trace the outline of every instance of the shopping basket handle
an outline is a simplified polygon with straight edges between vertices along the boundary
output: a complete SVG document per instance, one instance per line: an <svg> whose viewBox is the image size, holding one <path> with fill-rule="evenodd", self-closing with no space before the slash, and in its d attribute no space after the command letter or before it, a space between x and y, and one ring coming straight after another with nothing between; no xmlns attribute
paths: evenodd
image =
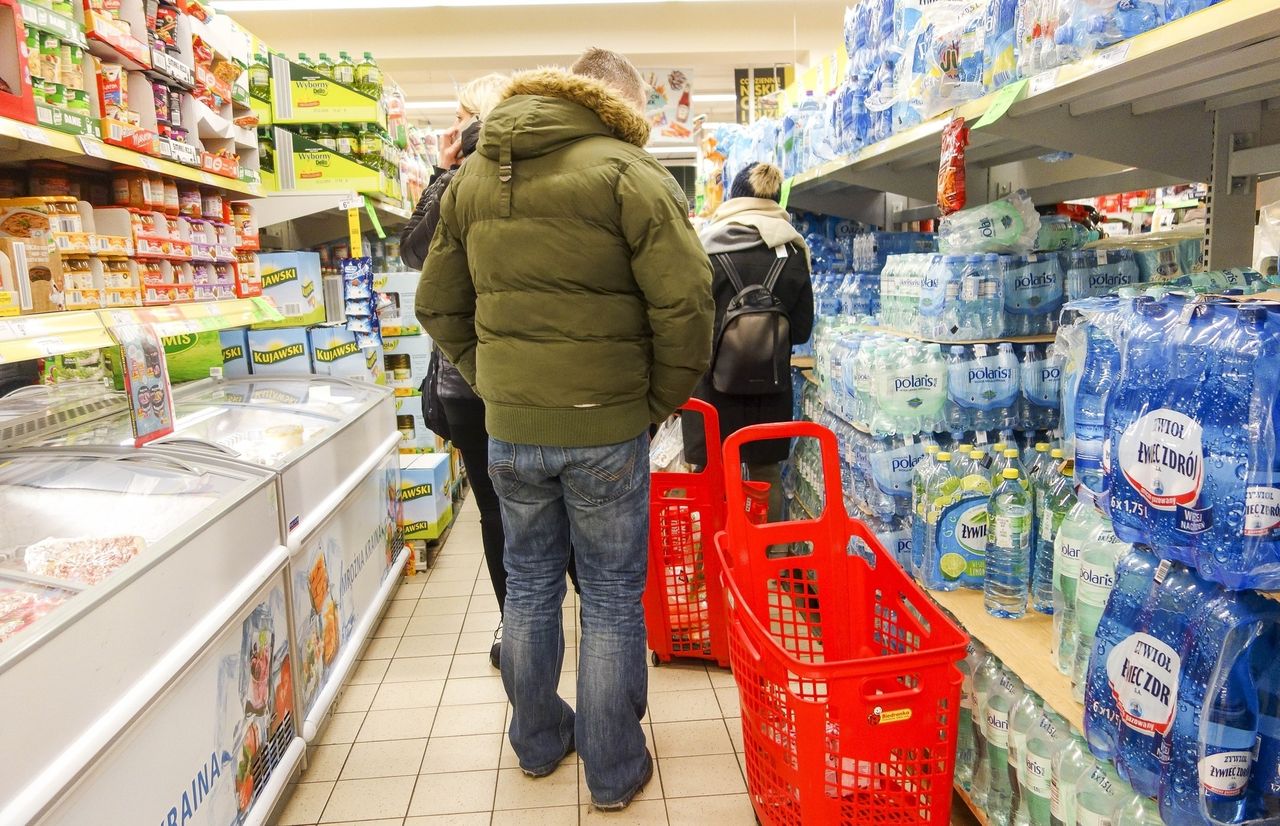
<svg viewBox="0 0 1280 826"><path fill-rule="evenodd" d="M706 461L703 471L712 479L717 480L723 479L720 423L717 409L707 402L695 398L691 398L677 409L682 412L693 412L702 416Z"/></svg>

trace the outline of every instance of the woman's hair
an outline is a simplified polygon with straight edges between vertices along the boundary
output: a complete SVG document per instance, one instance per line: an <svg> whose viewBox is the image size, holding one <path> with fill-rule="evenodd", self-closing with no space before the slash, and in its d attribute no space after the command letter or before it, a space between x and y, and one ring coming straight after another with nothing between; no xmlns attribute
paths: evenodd
<svg viewBox="0 0 1280 826"><path fill-rule="evenodd" d="M502 92L511 80L507 75L492 73L468 82L459 90L458 101L461 108L483 120L487 119L490 113L502 99Z"/></svg>

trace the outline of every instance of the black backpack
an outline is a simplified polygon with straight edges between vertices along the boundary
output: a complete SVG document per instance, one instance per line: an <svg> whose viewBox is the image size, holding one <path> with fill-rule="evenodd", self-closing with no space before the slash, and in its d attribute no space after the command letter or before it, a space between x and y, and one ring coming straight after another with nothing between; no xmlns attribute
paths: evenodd
<svg viewBox="0 0 1280 826"><path fill-rule="evenodd" d="M772 291L789 258L784 247L783 252L772 264L762 284L745 285L730 255L726 253L711 255L712 261L721 268L736 291L726 309L716 336L710 371L713 387L718 392L734 395L759 395L781 392L790 386L790 367L791 347L789 318L782 304Z"/></svg>

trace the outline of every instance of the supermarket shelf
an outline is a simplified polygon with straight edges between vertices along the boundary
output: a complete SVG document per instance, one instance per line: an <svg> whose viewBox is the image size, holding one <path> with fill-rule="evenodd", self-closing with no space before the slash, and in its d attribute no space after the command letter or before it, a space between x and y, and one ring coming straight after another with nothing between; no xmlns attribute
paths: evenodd
<svg viewBox="0 0 1280 826"><path fill-rule="evenodd" d="M338 208L341 203L357 198L358 194L350 190L335 190L320 192L299 192L289 191L273 193L269 198L254 205L258 222L272 246L299 248L313 246L347 236L349 232L348 217ZM371 204L381 226L386 230L398 228L406 222L412 213L401 204L389 202L372 195L364 194L366 202ZM360 208L361 232L373 231L374 226L365 209Z"/></svg>
<svg viewBox="0 0 1280 826"><path fill-rule="evenodd" d="M805 369L812 369L815 365L815 357L811 356L793 356L791 360L791 367L804 370Z"/></svg>
<svg viewBox="0 0 1280 826"><path fill-rule="evenodd" d="M152 324L161 336L197 333L247 325L261 321L277 321L282 318L268 299L250 298L154 307L140 307L48 313L0 319L0 363L21 361L110 346L115 344L108 331L110 327L132 324Z"/></svg>
<svg viewBox="0 0 1280 826"><path fill-rule="evenodd" d="M86 168L104 170L122 166L145 170L204 185L241 197L260 197L265 194L260 184L246 183L108 144L90 137L74 136L49 128L0 117L0 156L5 164L20 164L35 160L52 160Z"/></svg>
<svg viewBox="0 0 1280 826"><path fill-rule="evenodd" d="M956 784L954 788L956 796L969 810L980 826L989 826L990 822L984 810L977 806L967 792L960 785Z"/></svg>
<svg viewBox="0 0 1280 826"><path fill-rule="evenodd" d="M1052 334L1028 336L998 337L992 338L955 340L924 337L918 334L906 332L884 327L873 327L875 331L890 335L894 335L926 343L949 345L995 344L1002 343L1025 344L1051 343L1057 338Z"/></svg>
<svg viewBox="0 0 1280 826"><path fill-rule="evenodd" d="M953 614L968 633L999 658L1051 707L1079 731L1083 731L1083 706L1073 699L1070 680L1059 672L1051 659L1053 629L1051 617L1033 612L1018 620L995 618L984 609L982 592L963 589L949 592L926 591L934 600Z"/></svg>
<svg viewBox="0 0 1280 826"><path fill-rule="evenodd" d="M1041 203L1213 178L1215 117L1220 110L1249 105L1280 96L1280 65L1274 58L1280 33L1280 6L1271 0L1225 0L1214 6L1104 50L1089 59L1029 78L1004 116L972 132L967 157L969 203L988 202L1019 186ZM956 115L973 124L1002 96L997 92L964 104L849 156L832 161L793 178L791 206L855 218L878 209L874 197L887 192L928 203L935 201L942 128ZM1068 160L1049 162L1038 159L1049 152L1073 152ZM1249 130L1256 148L1259 129Z"/></svg>

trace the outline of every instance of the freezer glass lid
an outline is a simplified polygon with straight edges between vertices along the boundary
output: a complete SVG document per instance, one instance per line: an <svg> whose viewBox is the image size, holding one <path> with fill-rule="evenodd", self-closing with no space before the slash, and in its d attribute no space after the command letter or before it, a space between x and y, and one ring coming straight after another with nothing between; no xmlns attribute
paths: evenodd
<svg viewBox="0 0 1280 826"><path fill-rule="evenodd" d="M157 446L168 444L190 449L208 449L224 457L247 461L275 470L312 440L324 437L339 424L331 418L281 408L224 406L179 402L174 433L152 443ZM44 444L66 446L86 445L105 446L132 446L134 441L129 416L117 415L84 424L46 440Z"/></svg>
<svg viewBox="0 0 1280 826"><path fill-rule="evenodd" d="M251 378L195 383L179 389L176 394L178 400L185 403L232 404L279 407L347 420L380 394L382 388L313 376L299 379L269 379Z"/></svg>
<svg viewBox="0 0 1280 826"><path fill-rule="evenodd" d="M74 455L32 452L0 455L0 587L0 639L15 635L79 591L103 582L163 544L186 523L219 510L235 490L245 485L245 477L230 471L202 467L169 457L133 453L116 456Z"/></svg>

